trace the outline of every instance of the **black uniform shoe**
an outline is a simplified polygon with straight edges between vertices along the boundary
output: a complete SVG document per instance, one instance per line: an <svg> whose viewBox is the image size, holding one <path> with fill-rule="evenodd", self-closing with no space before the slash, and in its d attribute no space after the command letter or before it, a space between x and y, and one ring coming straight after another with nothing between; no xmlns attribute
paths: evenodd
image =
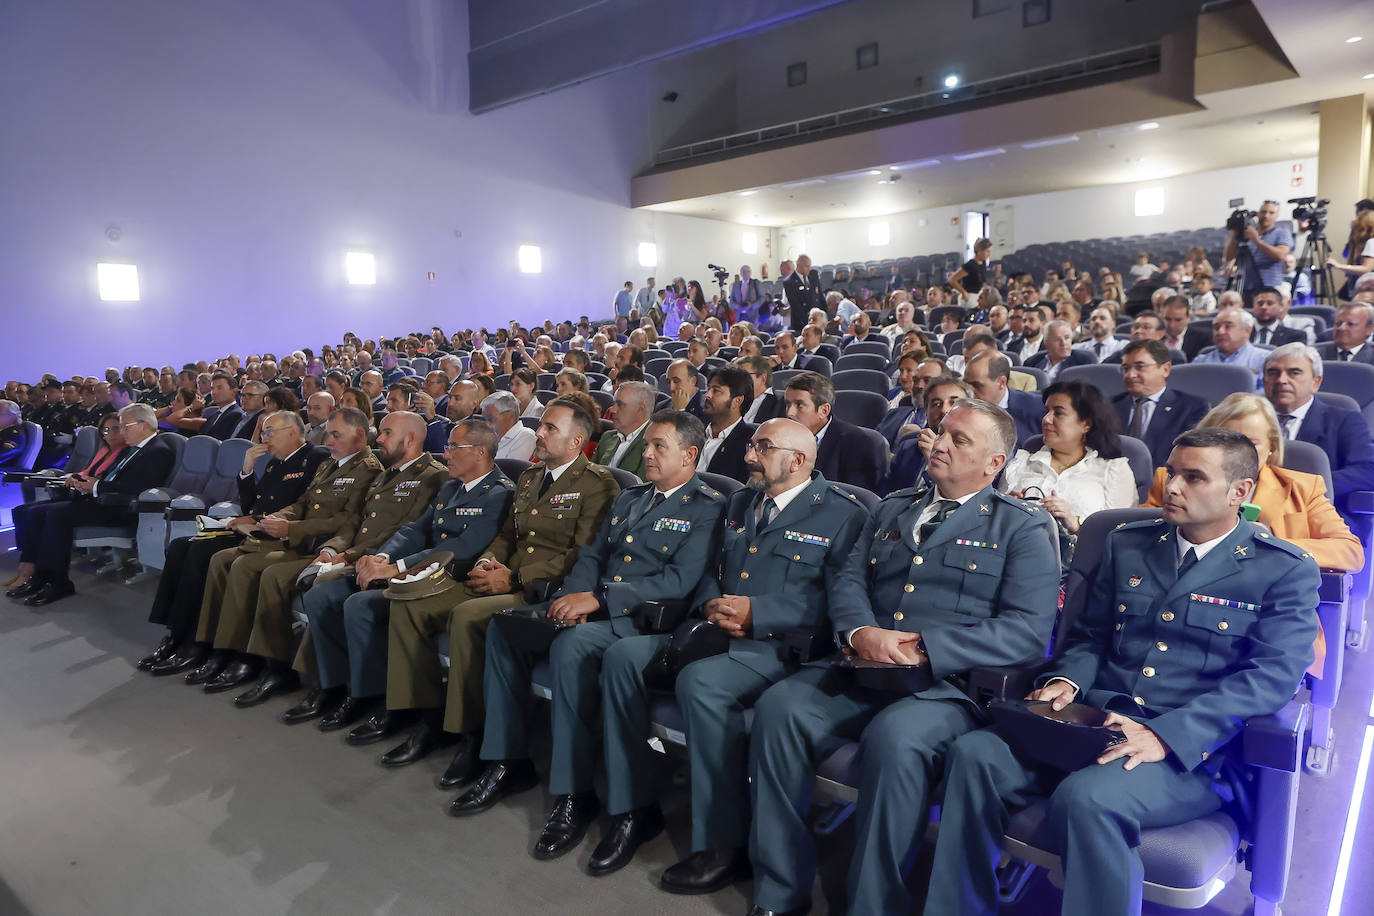
<svg viewBox="0 0 1374 916"><path fill-rule="evenodd" d="M664 819L659 805L655 803L613 817L611 827L594 849L588 864L588 873L599 877L613 873L628 864L639 847L655 837L664 830Z"/></svg>
<svg viewBox="0 0 1374 916"><path fill-rule="evenodd" d="M666 870L660 878L661 889L672 893L688 895L715 893L736 881L751 878L752 872L746 848L719 850L710 849L696 852Z"/></svg>
<svg viewBox="0 0 1374 916"><path fill-rule="evenodd" d="M155 677L162 677L189 671L198 668L206 662L209 656L208 650L196 647L187 650L178 652L162 662L155 664L149 672Z"/></svg>
<svg viewBox="0 0 1374 916"><path fill-rule="evenodd" d="M259 677L258 666L242 660L228 666L216 677L206 682L203 687L205 693L215 693L224 692L252 682Z"/></svg>
<svg viewBox="0 0 1374 916"><path fill-rule="evenodd" d="M169 634L164 636L153 652L139 660L136 666L139 671L151 671L155 665L165 661L176 654L177 644Z"/></svg>
<svg viewBox="0 0 1374 916"><path fill-rule="evenodd" d="M185 681L188 685L197 685L206 683L218 677L228 666L231 659L228 653L218 653L213 653L201 665L186 676Z"/></svg>
<svg viewBox="0 0 1374 916"><path fill-rule="evenodd" d="M347 744L354 746L363 746L380 741L396 733L400 727L399 718L386 709L372 715L361 724L349 731L345 738Z"/></svg>
<svg viewBox="0 0 1374 916"><path fill-rule="evenodd" d="M382 766L392 768L405 766L422 759L441 746L452 744L456 739L428 722L422 722L409 732L406 741L381 756L379 762Z"/></svg>
<svg viewBox="0 0 1374 916"><path fill-rule="evenodd" d="M293 725L318 718L325 715L327 709L337 700L340 689L327 690L317 685L309 690L304 698L297 704L282 714L280 718L283 723Z"/></svg>
<svg viewBox="0 0 1374 916"><path fill-rule="evenodd" d="M439 788L446 790L453 790L477 777L483 766L479 756L480 744L479 736L469 733L459 736L459 745L451 761L438 781Z"/></svg>
<svg viewBox="0 0 1374 916"><path fill-rule="evenodd" d="M320 730L325 732L337 730L351 726L363 716L368 705L368 700L347 696L331 711L322 717L318 726Z"/></svg>
<svg viewBox="0 0 1374 916"><path fill-rule="evenodd" d="M6 597L15 598L25 598L39 591L46 582L41 576L36 575L31 577L22 584L10 589L5 592Z"/></svg>
<svg viewBox="0 0 1374 916"><path fill-rule="evenodd" d="M23 602L26 606L37 607L45 606L75 594L76 590L73 583L69 580L48 582L35 592L29 595Z"/></svg>
<svg viewBox="0 0 1374 916"><path fill-rule="evenodd" d="M528 790L538 785L539 777L531 761L526 759L511 761L496 761L488 763L476 783L452 802L448 810L450 815L457 817L469 816L488 810L504 797Z"/></svg>
<svg viewBox="0 0 1374 916"><path fill-rule="evenodd" d="M542 860L552 860L570 851L580 843L600 810L600 803L595 793L590 791L559 796L551 813L532 851L534 858Z"/></svg>
<svg viewBox="0 0 1374 916"><path fill-rule="evenodd" d="M269 671L248 691L235 698L234 705L239 708L247 708L259 705L277 694L290 692L299 689L300 683L298 675L290 669L283 671Z"/></svg>

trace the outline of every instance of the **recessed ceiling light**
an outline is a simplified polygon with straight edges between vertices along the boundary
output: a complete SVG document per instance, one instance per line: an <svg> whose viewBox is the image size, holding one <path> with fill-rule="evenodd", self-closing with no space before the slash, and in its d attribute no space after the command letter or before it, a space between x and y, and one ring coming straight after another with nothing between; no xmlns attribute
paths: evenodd
<svg viewBox="0 0 1374 916"><path fill-rule="evenodd" d="M1139 124L1136 129L1143 131L1146 131L1158 129L1161 125L1157 122L1152 121Z"/></svg>
<svg viewBox="0 0 1374 916"><path fill-rule="evenodd" d="M820 178L805 180L783 184L781 187L787 189L793 189L818 185L824 184L826 179Z"/></svg>
<svg viewBox="0 0 1374 916"><path fill-rule="evenodd" d="M1368 73L1364 75L1363 74L1362 79L1368 80L1370 79L1374 79L1374 73Z"/></svg>
<svg viewBox="0 0 1374 916"><path fill-rule="evenodd" d="M1080 139L1077 135L1069 135L1053 138L1051 138L1028 142L1019 145L1024 149L1033 149L1059 145L1076 142Z"/></svg>
<svg viewBox="0 0 1374 916"><path fill-rule="evenodd" d="M956 74L949 74L943 78L943 85L947 88L952 89L957 87L960 83L960 77Z"/></svg>
<svg viewBox="0 0 1374 916"><path fill-rule="evenodd" d="M745 197L751 196L758 193L758 189L747 190L738 192L738 196Z"/></svg>
<svg viewBox="0 0 1374 916"><path fill-rule="evenodd" d="M957 161L963 161L990 157L1000 155L1006 152L1005 148L992 148L969 153L957 154L952 155L951 158Z"/></svg>
<svg viewBox="0 0 1374 916"><path fill-rule="evenodd" d="M1350 44L1356 43L1362 40L1362 36L1351 36L1345 40L1345 43Z"/></svg>
<svg viewBox="0 0 1374 916"><path fill-rule="evenodd" d="M872 169L867 172L868 175L872 176L881 175L881 170L879 169Z"/></svg>
<svg viewBox="0 0 1374 916"><path fill-rule="evenodd" d="M937 158L930 158L928 159L920 160L893 165L888 168L894 171L900 171L910 169L923 168L938 165L942 161Z"/></svg>

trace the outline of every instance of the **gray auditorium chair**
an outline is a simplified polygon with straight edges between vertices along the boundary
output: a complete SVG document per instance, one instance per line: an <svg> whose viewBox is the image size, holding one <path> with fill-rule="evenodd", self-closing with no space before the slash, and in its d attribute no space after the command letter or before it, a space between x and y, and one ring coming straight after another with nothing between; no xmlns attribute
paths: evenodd
<svg viewBox="0 0 1374 916"><path fill-rule="evenodd" d="M1321 391L1326 392L1344 394L1354 399L1367 422L1374 422L1374 365L1362 363L1344 363L1333 359L1323 360L1324 370Z"/></svg>
<svg viewBox="0 0 1374 916"><path fill-rule="evenodd" d="M607 468L620 486L622 490L644 483L638 476L628 471L621 468Z"/></svg>
<svg viewBox="0 0 1374 916"><path fill-rule="evenodd" d="M72 450L66 468L68 472L77 472L85 469L94 458L101 446L101 437L98 429L92 426L82 426L75 430Z"/></svg>
<svg viewBox="0 0 1374 916"><path fill-rule="evenodd" d="M174 499L186 495L197 495L214 472L220 444L219 440L203 435L196 435L186 440L171 478L165 486L144 491L138 498L138 516L137 537L138 559L145 572L163 569L168 533L166 513Z"/></svg>
<svg viewBox="0 0 1374 916"><path fill-rule="evenodd" d="M1316 392L1315 396L1324 402L1327 406L1340 409L1361 412L1359 402L1349 395L1332 391L1321 390Z"/></svg>
<svg viewBox="0 0 1374 916"><path fill-rule="evenodd" d="M1169 380L1169 387L1202 397L1213 407L1230 394L1238 392L1256 392L1256 375L1244 366L1210 363L1191 363L1173 367Z"/></svg>
<svg viewBox="0 0 1374 916"><path fill-rule="evenodd" d="M183 494L172 499L164 515L167 525L166 543L178 538L198 533L197 517L201 515L225 519L239 517L242 513L239 501L238 480L245 454L254 445L250 440L231 438L220 443L213 468L197 492Z"/></svg>
<svg viewBox="0 0 1374 916"><path fill-rule="evenodd" d="M1105 398L1109 400L1125 391L1120 364L1101 363L1069 367L1061 371L1057 377L1058 381L1080 380L1093 385L1101 391Z"/></svg>
<svg viewBox="0 0 1374 916"><path fill-rule="evenodd" d="M555 391L557 378L556 373L541 373L536 376L536 390L543 391ZM509 387L507 381L507 388Z"/></svg>
<svg viewBox="0 0 1374 916"><path fill-rule="evenodd" d="M82 526L73 529L73 548L110 548L114 551L116 562L110 566L117 569L130 551L136 547L139 524L137 518L127 524L119 525ZM158 433L158 438L166 442L172 449L175 455L172 471L163 486L169 486L176 478L181 468L183 449L188 441L178 433Z"/></svg>
<svg viewBox="0 0 1374 916"><path fill-rule="evenodd" d="M886 397L888 393L894 386L893 380L883 372L872 369L858 368L852 368L838 371L831 377L832 385L836 391L847 390L872 392Z"/></svg>
<svg viewBox="0 0 1374 916"><path fill-rule="evenodd" d="M882 372L886 369L890 360L886 355L859 352L851 353L847 351L834 362L833 372L837 373L848 370L866 369Z"/></svg>
<svg viewBox="0 0 1374 916"><path fill-rule="evenodd" d="M422 377L428 374L434 367L432 359L428 357L418 356L410 359L410 365L417 375Z"/></svg>
<svg viewBox="0 0 1374 916"><path fill-rule="evenodd" d="M516 481L520 474L532 466L531 462L519 459L511 458L496 458L495 462L497 466L512 482Z"/></svg>
<svg viewBox="0 0 1374 916"><path fill-rule="evenodd" d="M698 475L705 483L718 490L727 497L743 487L743 483L727 476L711 472L699 471Z"/></svg>
<svg viewBox="0 0 1374 916"><path fill-rule="evenodd" d="M879 340L871 340L857 341L852 343L842 351L842 359L850 356L867 354L881 356L886 360L890 358L892 351L891 345L884 338ZM837 365L837 371L841 368Z"/></svg>
<svg viewBox="0 0 1374 916"><path fill-rule="evenodd" d="M1035 381L1036 391L1042 391L1049 386L1049 382L1047 373L1037 368L1021 365L1013 369L1012 372L1032 377Z"/></svg>
<svg viewBox="0 0 1374 916"><path fill-rule="evenodd" d="M883 418L888 410L888 401L883 395L868 391L844 389L836 391L833 415L837 418L872 431Z"/></svg>

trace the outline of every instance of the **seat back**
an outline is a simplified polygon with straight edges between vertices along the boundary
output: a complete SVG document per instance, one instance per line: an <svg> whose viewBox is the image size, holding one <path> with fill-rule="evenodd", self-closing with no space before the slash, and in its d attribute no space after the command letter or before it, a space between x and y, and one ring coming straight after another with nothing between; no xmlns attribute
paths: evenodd
<svg viewBox="0 0 1374 916"><path fill-rule="evenodd" d="M73 448L65 469L74 472L84 470L94 458L101 444L99 431L95 427L89 426L83 426L75 429Z"/></svg>
<svg viewBox="0 0 1374 916"><path fill-rule="evenodd" d="M853 352L847 350L834 364L834 373L838 373L847 370L874 370L882 372L886 369L889 361L887 356L875 353Z"/></svg>
<svg viewBox="0 0 1374 916"><path fill-rule="evenodd" d="M1057 377L1058 381L1080 380L1093 385L1109 400L1125 392L1120 364L1111 364L1102 363L1068 367L1062 370Z"/></svg>
<svg viewBox="0 0 1374 916"><path fill-rule="evenodd" d="M1168 383L1169 387L1202 397L1213 407L1230 394L1240 392L1252 392L1256 390L1255 374L1243 366L1209 363L1192 363L1173 367Z"/></svg>
<svg viewBox="0 0 1374 916"><path fill-rule="evenodd" d="M1353 398L1368 422L1374 415L1374 365L1351 362L1345 363L1334 360L1323 360L1322 391L1343 394Z"/></svg>
<svg viewBox="0 0 1374 916"><path fill-rule="evenodd" d="M638 476L627 470L620 468L607 468L620 486L622 490L639 485L643 482Z"/></svg>
<svg viewBox="0 0 1374 916"><path fill-rule="evenodd" d="M882 356L885 360L890 357L892 350L892 345L884 338L879 340L855 341L843 350L842 359L849 356L867 354Z"/></svg>
<svg viewBox="0 0 1374 916"><path fill-rule="evenodd" d="M1086 605L1107 536L1120 525L1134 521L1159 517L1161 509L1153 508L1133 508L1101 511L1088 516L1081 522L1073 557L1065 583L1064 602L1056 627L1051 653L1056 656L1064 644L1064 640Z"/></svg>
<svg viewBox="0 0 1374 916"><path fill-rule="evenodd" d="M1329 457L1318 445L1298 440L1284 441L1284 454L1283 467L1292 470L1305 472L1322 477L1326 488L1326 499L1331 499L1334 494L1333 481Z"/></svg>
<svg viewBox="0 0 1374 916"><path fill-rule="evenodd" d="M844 389L835 391L834 416L857 426L873 431L888 411L888 401L883 395L869 391Z"/></svg>
<svg viewBox="0 0 1374 916"><path fill-rule="evenodd" d="M532 462L514 458L496 458L495 462L497 466L505 476L513 482L526 470L532 466Z"/></svg>
<svg viewBox="0 0 1374 916"><path fill-rule="evenodd" d="M1357 412L1361 412L1360 406L1356 399L1346 394L1322 390L1315 395L1330 407Z"/></svg>
<svg viewBox="0 0 1374 916"><path fill-rule="evenodd" d="M417 375L422 376L427 375L434 367L433 360L429 357L415 357L411 358L410 365L415 371Z"/></svg>
<svg viewBox="0 0 1374 916"><path fill-rule="evenodd" d="M35 469L38 457L43 445L43 431L41 427L30 421L21 421L20 425L25 434L25 447L8 469L27 472Z"/></svg>
<svg viewBox="0 0 1374 916"><path fill-rule="evenodd" d="M214 470L220 442L212 437L203 435L198 435L184 441L171 477L165 489L174 491L174 495L198 492Z"/></svg>
<svg viewBox="0 0 1374 916"><path fill-rule="evenodd" d="M253 446L250 440L233 438L221 442L215 458L214 468L201 487L201 494L206 505L222 502L238 502L238 479L246 452Z"/></svg>
<svg viewBox="0 0 1374 916"><path fill-rule="evenodd" d="M704 482L728 496L743 487L743 483L727 476L710 472L699 471L698 475Z"/></svg>
<svg viewBox="0 0 1374 916"><path fill-rule="evenodd" d="M833 386L837 392L841 390L869 391L886 397L887 393L893 386L892 380L882 371L866 368L851 368L835 372L832 378Z"/></svg>

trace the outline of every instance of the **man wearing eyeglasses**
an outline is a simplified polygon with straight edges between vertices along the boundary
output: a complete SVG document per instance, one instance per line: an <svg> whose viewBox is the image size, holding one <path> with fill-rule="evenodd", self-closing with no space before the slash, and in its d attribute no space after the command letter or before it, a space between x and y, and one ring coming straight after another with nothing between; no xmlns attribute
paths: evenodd
<svg viewBox="0 0 1374 916"><path fill-rule="evenodd" d="M1122 350L1122 375L1125 392L1112 399L1124 433L1145 442L1156 467L1161 467L1166 463L1176 436L1197 424L1207 412L1208 405L1204 398L1166 387L1172 367L1169 349L1161 340L1133 340Z"/></svg>
<svg viewBox="0 0 1374 916"><path fill-rule="evenodd" d="M165 484L177 459L171 446L157 437L157 421L154 409L147 404L134 404L120 410L119 423L128 446L123 455L111 468L97 479L74 475L69 480L69 486L81 496L48 515L35 551L35 574L15 597L23 597L27 606L44 606L76 593L67 571L70 563L73 529L83 526L120 526L131 524L134 519L133 502L143 490Z"/></svg>

